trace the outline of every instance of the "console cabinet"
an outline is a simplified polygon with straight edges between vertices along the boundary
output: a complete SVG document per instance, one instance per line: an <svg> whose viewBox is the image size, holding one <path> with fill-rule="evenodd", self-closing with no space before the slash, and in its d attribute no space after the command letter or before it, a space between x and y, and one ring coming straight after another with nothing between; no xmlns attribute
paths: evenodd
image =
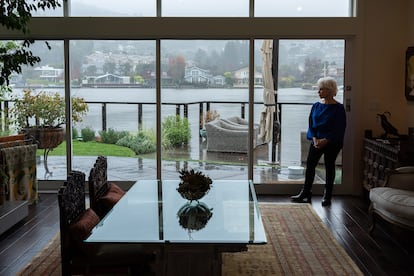
<svg viewBox="0 0 414 276"><path fill-rule="evenodd" d="M363 186L366 190L370 190L371 188L383 185L387 172L395 168L403 166L414 165L414 144L412 141L400 140L390 140L372 139L364 138L363 155L364 166L363 173Z"/></svg>

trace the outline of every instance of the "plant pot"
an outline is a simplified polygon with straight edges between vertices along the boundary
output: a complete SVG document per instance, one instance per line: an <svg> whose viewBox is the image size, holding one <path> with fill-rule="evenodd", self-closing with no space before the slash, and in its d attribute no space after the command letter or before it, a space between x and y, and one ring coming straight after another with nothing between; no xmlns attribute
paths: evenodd
<svg viewBox="0 0 414 276"><path fill-rule="evenodd" d="M64 129L60 127L56 128L26 128L22 129L22 132L27 134L32 137L37 141L38 145L38 149L52 149L56 147L62 143L64 139Z"/></svg>

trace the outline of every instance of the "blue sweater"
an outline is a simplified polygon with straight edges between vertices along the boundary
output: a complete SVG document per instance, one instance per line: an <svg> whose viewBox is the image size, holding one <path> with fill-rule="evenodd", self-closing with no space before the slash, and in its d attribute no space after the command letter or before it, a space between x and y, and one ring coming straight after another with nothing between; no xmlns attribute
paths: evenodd
<svg viewBox="0 0 414 276"><path fill-rule="evenodd" d="M312 140L314 136L319 139L326 138L329 142L338 144L343 145L344 136L346 125L346 117L345 110L343 104L338 103L336 104L325 104L318 102L313 104L309 117L309 126L307 134L307 139Z"/></svg>

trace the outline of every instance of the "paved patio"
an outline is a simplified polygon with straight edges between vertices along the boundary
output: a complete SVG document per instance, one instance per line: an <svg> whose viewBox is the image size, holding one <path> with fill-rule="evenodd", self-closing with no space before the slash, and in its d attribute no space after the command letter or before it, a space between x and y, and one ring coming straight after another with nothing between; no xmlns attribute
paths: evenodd
<svg viewBox="0 0 414 276"><path fill-rule="evenodd" d="M164 154L169 159L162 161L162 178L169 179L177 178L179 169L185 167L201 170L207 173L211 178L230 179L245 179L248 177L247 154L227 153L213 153L204 151L200 154L201 160L191 160L187 151L187 159L182 158L184 154L185 149L181 152L178 150ZM152 179L156 178L156 162L155 158L121 157L116 157L108 156L108 179L112 181L134 181L140 179ZM268 146L264 145L256 148L254 152L254 182L257 183L299 183L303 182L304 175L289 175L288 168L275 165L268 161ZM38 180L61 180L66 179L66 156L48 156L48 166L50 173L46 173L44 165L43 157L38 160L37 173ZM96 156L74 156L72 164L73 170L78 170L84 172L87 176L96 159ZM315 181L319 182L322 180L318 179Z"/></svg>

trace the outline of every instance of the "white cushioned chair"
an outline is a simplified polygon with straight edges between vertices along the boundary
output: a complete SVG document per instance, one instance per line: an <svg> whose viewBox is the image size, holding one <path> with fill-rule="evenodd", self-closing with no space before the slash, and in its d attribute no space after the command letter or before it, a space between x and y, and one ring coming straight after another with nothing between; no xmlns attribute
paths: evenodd
<svg viewBox="0 0 414 276"><path fill-rule="evenodd" d="M375 187L370 190L369 195L371 202L369 210L372 217L372 226L370 231L371 235L375 226L376 215L391 223L410 230L414 231L414 166L410 166L408 167L400 167L388 173L383 187Z"/></svg>
<svg viewBox="0 0 414 276"><path fill-rule="evenodd" d="M210 122L205 125L207 137L207 151L222 152L248 153L248 136L248 124L239 124L235 122L224 119L217 119ZM254 129L254 140L253 144L255 148L257 145L257 137L259 129L258 127Z"/></svg>

